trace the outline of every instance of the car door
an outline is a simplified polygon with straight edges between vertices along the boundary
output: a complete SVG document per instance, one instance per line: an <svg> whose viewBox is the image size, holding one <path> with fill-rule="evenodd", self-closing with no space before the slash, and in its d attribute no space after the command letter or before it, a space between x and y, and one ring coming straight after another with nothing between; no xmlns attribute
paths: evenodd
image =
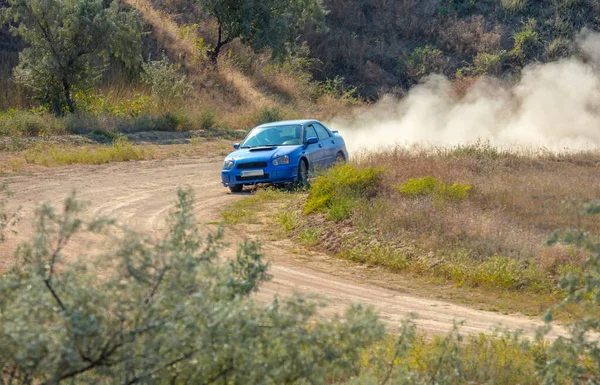
<svg viewBox="0 0 600 385"><path fill-rule="evenodd" d="M323 165L325 167L330 167L334 164L337 153L337 145L335 139L325 127L318 123L314 123L314 127L320 140L319 144L323 150L324 154Z"/></svg>
<svg viewBox="0 0 600 385"><path fill-rule="evenodd" d="M318 143L309 145L306 149L305 152L307 155L310 163L313 170L321 168L326 167L327 158L325 150L323 144L319 141ZM308 124L305 129L304 142L306 143L307 139L313 137L319 138L316 130L313 124Z"/></svg>

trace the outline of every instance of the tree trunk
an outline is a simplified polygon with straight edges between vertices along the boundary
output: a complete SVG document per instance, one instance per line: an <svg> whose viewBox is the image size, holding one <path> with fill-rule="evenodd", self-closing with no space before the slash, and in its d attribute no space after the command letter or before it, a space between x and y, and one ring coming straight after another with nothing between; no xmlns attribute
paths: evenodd
<svg viewBox="0 0 600 385"><path fill-rule="evenodd" d="M74 101L72 99L70 85L66 79L63 79L63 86L65 99L70 113L74 113L75 111Z"/></svg>
<svg viewBox="0 0 600 385"><path fill-rule="evenodd" d="M222 29L221 25L219 25L218 34L218 40L217 44L214 49L208 51L208 57L209 59L212 64L217 64L218 57L223 46L227 44L232 40L228 38L229 39L222 40Z"/></svg>

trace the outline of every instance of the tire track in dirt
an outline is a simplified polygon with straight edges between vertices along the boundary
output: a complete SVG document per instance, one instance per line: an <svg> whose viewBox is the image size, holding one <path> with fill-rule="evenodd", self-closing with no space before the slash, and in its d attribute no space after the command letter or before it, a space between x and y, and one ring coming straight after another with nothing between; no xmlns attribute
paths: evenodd
<svg viewBox="0 0 600 385"><path fill-rule="evenodd" d="M243 199L245 195L231 195L220 183L221 159L179 159L172 160L120 163L98 166L80 166L56 169L41 173L0 179L0 183L8 180L15 195L10 207L22 206L22 222L18 225L19 236L10 238L7 243L0 245L0 256L11 255L19 242L31 235L31 220L37 203L48 201L58 204L72 191L76 189L78 198L89 202L89 213L99 215L116 215L120 221L141 232L159 232L164 229L166 215L173 206L178 186L189 185L194 189L196 197L195 210L199 221L206 224L220 221L223 208L235 201ZM284 296L294 293L314 293L327 299L329 306L324 311L325 315L338 313L354 302L376 307L383 321L393 328L411 312L420 315L416 322L421 329L431 334L441 334L451 329L455 320L465 320L462 331L468 333L489 332L498 327L522 331L531 336L542 323L538 320L522 316L512 316L478 310L448 302L415 296L382 287L360 273L364 266L353 264L318 253L298 254L290 240L265 242L263 247L266 257L271 261L273 280L265 285L258 294L259 298L267 300L276 295ZM226 233L226 254L232 257L245 235L236 233L229 229ZM550 337L565 333L564 329L556 326ZM9 260L0 260L0 272L8 267Z"/></svg>

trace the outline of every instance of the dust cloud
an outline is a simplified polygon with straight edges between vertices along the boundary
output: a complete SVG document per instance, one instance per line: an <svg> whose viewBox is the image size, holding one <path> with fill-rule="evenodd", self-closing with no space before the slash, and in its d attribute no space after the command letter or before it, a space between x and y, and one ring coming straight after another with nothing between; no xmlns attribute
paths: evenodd
<svg viewBox="0 0 600 385"><path fill-rule="evenodd" d="M351 119L337 119L329 122L332 129L338 129L345 138L349 151L370 150L392 145L406 145L417 144L446 146L484 141L501 147L522 148L544 148L556 151L600 148L600 34L583 30L576 41L581 55L546 64L536 64L526 67L517 83L486 77L480 78L461 99L456 96L455 86L443 76L433 75L414 88L401 100L385 96L375 105L359 112Z"/></svg>

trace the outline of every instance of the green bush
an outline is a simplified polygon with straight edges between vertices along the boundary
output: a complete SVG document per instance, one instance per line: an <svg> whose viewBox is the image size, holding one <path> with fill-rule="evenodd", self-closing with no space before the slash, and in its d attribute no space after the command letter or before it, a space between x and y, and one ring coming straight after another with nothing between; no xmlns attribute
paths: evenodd
<svg viewBox="0 0 600 385"><path fill-rule="evenodd" d="M514 47L511 52L512 56L516 58L522 66L531 60L537 59L540 53L542 46L538 32L536 30L536 19L530 18L527 22L523 24L522 29L513 35L514 43Z"/></svg>
<svg viewBox="0 0 600 385"><path fill-rule="evenodd" d="M192 89L186 75L181 73L178 66L170 62L167 56L163 54L161 60L152 61L142 64L144 72L142 78L147 84L151 85L153 94L157 101L161 103L169 103L180 102Z"/></svg>
<svg viewBox="0 0 600 385"><path fill-rule="evenodd" d="M448 66L449 62L441 50L430 45L425 45L427 46L416 48L407 61L407 72L412 79L416 81L427 75L434 73L444 74Z"/></svg>
<svg viewBox="0 0 600 385"><path fill-rule="evenodd" d="M83 219L83 203L69 196L60 212L48 203L38 208L34 238L19 249L16 262L0 279L0 382L27 384L114 384L118 383L161 384L252 384L265 383L280 384L331 383L332 375L348 378L358 371L362 351L384 337L384 327L373 312L358 305L352 306L342 316L318 317L319 301L297 295L274 299L267 303L257 302L252 296L270 277L258 243L247 241L240 245L237 256L231 259L219 258L219 252L224 247L222 230L203 238L193 213L194 205L190 190L180 190L177 204L169 218L168 227L161 237L152 237L116 227L113 220L99 218L88 221ZM82 236L97 240L103 247L113 235L119 239L103 253L90 252L77 259L65 261L61 249ZM98 280L98 269L103 269L102 279Z"/></svg>
<svg viewBox="0 0 600 385"><path fill-rule="evenodd" d="M62 135L67 132L64 123L61 119L46 113L37 113L20 110L10 110L4 113L0 113L0 136L18 136L25 137L55 135Z"/></svg>
<svg viewBox="0 0 600 385"><path fill-rule="evenodd" d="M379 179L382 169L369 167L360 168L350 163L339 165L330 169L324 174L320 176L311 184L308 197L303 212L307 214L318 211L325 212L331 220L341 220L349 218L352 209L359 200L375 195L379 186Z"/></svg>
<svg viewBox="0 0 600 385"><path fill-rule="evenodd" d="M253 120L255 125L257 125L284 120L284 115L282 111L276 107L265 107L259 111L255 116Z"/></svg>
<svg viewBox="0 0 600 385"><path fill-rule="evenodd" d="M443 200L447 199L456 201L461 200L467 197L471 186L463 184L456 184L448 185L439 179L434 177L424 177L420 178L412 178L401 184L393 187L403 195L414 198L418 197L431 196L437 200Z"/></svg>

